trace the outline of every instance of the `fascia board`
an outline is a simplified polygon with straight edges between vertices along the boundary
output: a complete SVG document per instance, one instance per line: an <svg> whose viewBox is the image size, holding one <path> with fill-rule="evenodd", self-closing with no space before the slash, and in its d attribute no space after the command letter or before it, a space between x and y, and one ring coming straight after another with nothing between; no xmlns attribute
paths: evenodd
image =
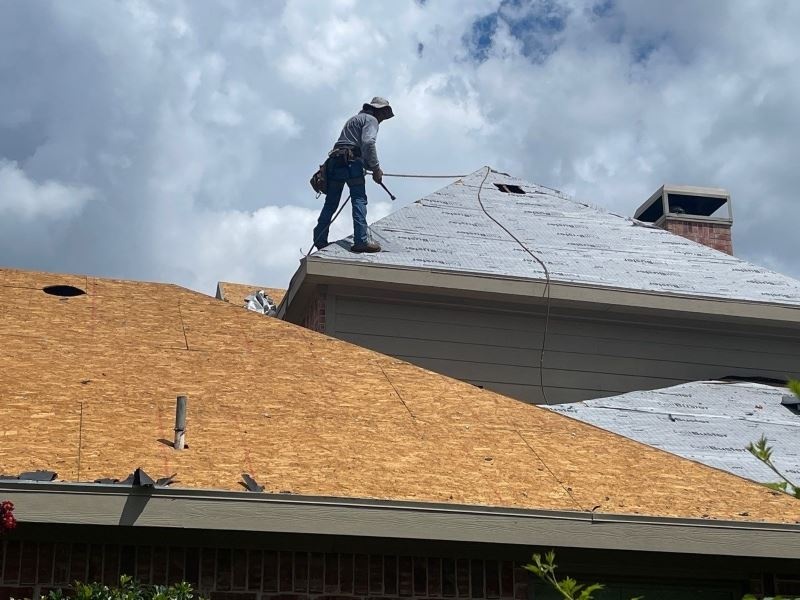
<svg viewBox="0 0 800 600"><path fill-rule="evenodd" d="M472 506L276 495L198 490L156 490L137 492L115 486L50 483L4 483L0 484L3 496L15 503L17 516L24 523L119 526L348 536L595 549L800 559L800 527L796 525L604 514L585 512L522 510Z"/></svg>
<svg viewBox="0 0 800 600"><path fill-rule="evenodd" d="M291 320L286 316L292 303L299 304L295 300L303 286L306 276L308 259L302 260L299 268L292 277L283 299L277 309L277 317L284 320Z"/></svg>
<svg viewBox="0 0 800 600"><path fill-rule="evenodd" d="M661 187L667 194L671 193L723 198L727 199L731 196L726 189L722 188L682 185L678 185L666 184Z"/></svg>
<svg viewBox="0 0 800 600"><path fill-rule="evenodd" d="M429 292L436 290L447 295L462 293L490 296L512 302L541 301L547 296L546 281L510 278L500 278L478 274L465 274L424 269L413 269L392 266L349 263L330 260L308 260L305 265L305 283L348 283L376 287L382 285L389 285ZM668 311L706 317L717 317L721 319L747 320L800 327L800 309L777 304L748 302L732 300L661 294L620 289L550 282L549 298L560 303L590 305L594 308Z"/></svg>
<svg viewBox="0 0 800 600"><path fill-rule="evenodd" d="M657 201L663 202L664 185L662 186L652 194L642 205L638 207L634 213L634 218L639 219L644 212L652 205Z"/></svg>

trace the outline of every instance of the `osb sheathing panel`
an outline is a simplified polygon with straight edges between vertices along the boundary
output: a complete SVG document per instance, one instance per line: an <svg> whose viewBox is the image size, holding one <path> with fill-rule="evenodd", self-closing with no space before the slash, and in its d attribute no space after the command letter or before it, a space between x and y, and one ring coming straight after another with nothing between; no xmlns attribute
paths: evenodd
<svg viewBox="0 0 800 600"><path fill-rule="evenodd" d="M4 414L0 427L0 472L11 474L38 468L57 470L60 479L90 481L102 477L124 477L139 465L154 477L176 473L180 486L240 490L240 473L248 472L269 491L347 497L435 501L483 505L796 523L800 518L800 502L739 478L672 456L573 420L447 378L379 354L173 286L79 278L88 294L64 300L40 293L43 283L59 283L61 276L0 269L0 391ZM177 453L169 445L173 435L175 395L188 394L188 449Z"/></svg>
<svg viewBox="0 0 800 600"><path fill-rule="evenodd" d="M246 284L223 282L218 282L218 286L222 295L222 299L237 306L244 306L246 297L260 290L264 290L267 295L271 297L276 304L280 304L287 290Z"/></svg>

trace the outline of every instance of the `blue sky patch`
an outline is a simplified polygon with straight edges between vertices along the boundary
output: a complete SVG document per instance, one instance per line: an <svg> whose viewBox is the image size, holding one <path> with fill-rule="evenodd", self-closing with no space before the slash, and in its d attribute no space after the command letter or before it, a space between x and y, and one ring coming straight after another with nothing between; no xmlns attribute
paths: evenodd
<svg viewBox="0 0 800 600"><path fill-rule="evenodd" d="M497 28L498 22L498 13L493 13L478 19L473 23L468 44L472 58L479 62L483 62L488 58L488 54L493 42L493 37Z"/></svg>
<svg viewBox="0 0 800 600"><path fill-rule="evenodd" d="M598 2L592 6L592 12L596 17L601 18L609 16L613 12L615 5L613 0L603 0Z"/></svg>
<svg viewBox="0 0 800 600"><path fill-rule="evenodd" d="M488 58L498 26L501 22L507 26L511 35L522 43L522 54L535 62L543 62L558 46L558 36L565 28L569 10L554 0L503 0L497 11L476 19L464 41L470 52L471 59L481 63Z"/></svg>

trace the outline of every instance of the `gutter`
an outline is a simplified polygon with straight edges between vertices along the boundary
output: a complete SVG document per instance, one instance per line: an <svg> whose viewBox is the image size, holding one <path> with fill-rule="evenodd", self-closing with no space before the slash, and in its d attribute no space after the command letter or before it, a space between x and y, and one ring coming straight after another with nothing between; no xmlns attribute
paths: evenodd
<svg viewBox="0 0 800 600"><path fill-rule="evenodd" d="M541 302L546 295L546 281L511 277L499 277L476 273L463 274L445 270L423 269L349 262L310 257L305 259L291 281L287 294L279 309L279 318L296 322L302 306L292 307L295 297L301 305L309 284L348 284L366 287L394 288L480 298L491 298L494 302L502 295L510 302ZM551 282L549 293L551 300L562 304L604 306L608 309L627 309L640 312L669 311L706 317L713 315L731 320L767 321L784 326L792 324L800 328L800 308L781 304L670 294L557 282Z"/></svg>
<svg viewBox="0 0 800 600"><path fill-rule="evenodd" d="M195 489L133 488L116 485L0 481L0 494L15 503L17 518L24 523L117 526L327 535L539 546L754 557L800 559L800 525L593 513L587 512L518 509L399 501L264 494Z"/></svg>

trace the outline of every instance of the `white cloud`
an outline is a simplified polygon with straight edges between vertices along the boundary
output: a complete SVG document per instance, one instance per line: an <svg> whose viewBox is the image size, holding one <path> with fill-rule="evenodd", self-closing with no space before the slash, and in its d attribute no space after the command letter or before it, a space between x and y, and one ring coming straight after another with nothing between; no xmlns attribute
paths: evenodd
<svg viewBox="0 0 800 600"><path fill-rule="evenodd" d="M40 217L47 219L70 218L79 213L87 201L94 197L95 193L91 188L80 186L72 186L53 181L38 183L29 179L16 163L0 160L0 217L9 221L17 219L23 223Z"/></svg>
<svg viewBox="0 0 800 600"><path fill-rule="evenodd" d="M172 261L174 265L203 264L208 273L214 274L216 279L264 284L273 272L296 268L311 246L310 232L316 223L319 210L288 205L264 207L252 212L235 210L202 212L190 225L191 235L186 236L186 223L165 233L164 241L172 248ZM331 227L330 240L337 240L352 235L352 220L349 202ZM188 268L182 275L190 286L202 288L207 284L205 273L200 276ZM392 208L385 202L370 203L371 219L383 218ZM341 201L346 202L347 194L346 189Z"/></svg>
<svg viewBox="0 0 800 600"><path fill-rule="evenodd" d="M8 265L173 281L211 292L217 279L251 280L264 285L285 286L309 240L320 205L307 183L312 170L322 161L345 119L374 94L391 98L398 117L382 125L377 147L386 171L419 173L470 172L485 164L573 193L585 200L628 215L663 182L729 187L735 206L735 249L742 256L800 277L793 226L800 218L794 192L800 185L793 158L800 153L800 124L794 116L800 99L800 76L795 63L800 46L792 27L800 16L800 4L789 0L733 0L724 3L563 0L505 3L495 27L475 36L475 21L497 12L502 0L431 0L427 2L389 3L350 0L322 3L315 0L187 2L85 0L79 3L4 2L0 17L0 172L17 187L0 186L0 254ZM386 180L402 205L445 184L441 181ZM371 222L391 208L383 191L369 183ZM334 232L350 234L348 210ZM25 215L16 199L30 196ZM476 59L477 39L485 46Z"/></svg>
<svg viewBox="0 0 800 600"><path fill-rule="evenodd" d="M274 109L267 112L262 123L263 130L267 133L272 134L281 134L286 138L296 138L302 131L302 126L291 113L280 109Z"/></svg>

